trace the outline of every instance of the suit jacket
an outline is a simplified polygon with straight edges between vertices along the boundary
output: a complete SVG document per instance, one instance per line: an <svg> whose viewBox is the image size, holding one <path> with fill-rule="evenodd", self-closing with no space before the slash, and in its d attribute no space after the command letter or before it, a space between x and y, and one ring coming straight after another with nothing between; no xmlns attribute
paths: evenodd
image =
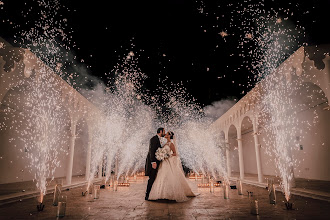
<svg viewBox="0 0 330 220"><path fill-rule="evenodd" d="M150 139L149 146L149 151L146 159L145 170L145 176L149 176L150 172L152 168L152 162L156 162L157 164L157 168L155 169L159 169L158 168L160 161L157 160L155 154L157 149L161 147L160 141L157 135L155 135Z"/></svg>

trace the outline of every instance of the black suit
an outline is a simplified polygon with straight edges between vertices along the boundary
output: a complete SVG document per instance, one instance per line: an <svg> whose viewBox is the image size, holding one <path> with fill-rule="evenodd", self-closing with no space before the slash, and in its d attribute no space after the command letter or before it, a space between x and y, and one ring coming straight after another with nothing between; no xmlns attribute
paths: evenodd
<svg viewBox="0 0 330 220"><path fill-rule="evenodd" d="M152 186L156 178L160 161L157 160L155 154L157 149L161 147L160 141L158 135L156 135L150 139L149 147L149 151L146 159L145 170L145 176L149 176L149 178L146 193L146 198L148 199ZM152 162L156 162L157 164L157 168L155 169L152 168Z"/></svg>

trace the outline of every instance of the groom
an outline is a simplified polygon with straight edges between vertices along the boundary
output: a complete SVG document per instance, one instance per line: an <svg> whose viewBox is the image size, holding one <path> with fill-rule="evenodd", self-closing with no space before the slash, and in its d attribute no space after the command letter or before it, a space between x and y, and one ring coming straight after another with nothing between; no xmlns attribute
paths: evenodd
<svg viewBox="0 0 330 220"><path fill-rule="evenodd" d="M149 151L146 159L145 170L145 176L149 176L149 178L146 193L145 200L148 200L150 191L155 180L157 175L158 168L160 161L157 160L155 154L157 149L161 147L160 138L165 136L165 129L163 128L158 128L157 131L157 135L153 136L150 140L149 147Z"/></svg>

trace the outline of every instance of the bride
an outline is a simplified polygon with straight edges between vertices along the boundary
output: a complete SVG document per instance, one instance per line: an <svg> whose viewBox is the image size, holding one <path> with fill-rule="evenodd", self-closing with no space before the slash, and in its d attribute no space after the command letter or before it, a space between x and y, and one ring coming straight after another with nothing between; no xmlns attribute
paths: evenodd
<svg viewBox="0 0 330 220"><path fill-rule="evenodd" d="M170 157L166 159L161 162L159 167L156 179L152 186L149 197L149 200L156 200L161 199L174 200L178 202L183 202L188 200L188 197L193 197L197 195L192 190L189 184L187 179L185 177L180 159L178 155L177 147L175 141L173 140L174 136L173 132L170 131L166 133L165 138L167 139L167 143L162 148L167 148L173 152L173 153Z"/></svg>

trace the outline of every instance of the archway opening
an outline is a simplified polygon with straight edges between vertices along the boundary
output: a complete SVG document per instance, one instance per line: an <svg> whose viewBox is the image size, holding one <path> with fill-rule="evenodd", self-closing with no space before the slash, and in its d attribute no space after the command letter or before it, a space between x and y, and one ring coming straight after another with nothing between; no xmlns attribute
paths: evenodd
<svg viewBox="0 0 330 220"><path fill-rule="evenodd" d="M252 121L249 116L245 116L242 121L241 124L241 134L242 142L243 154L244 168L245 178L254 178L258 174L257 169L256 155L255 148L255 144L253 134L253 126Z"/></svg>
<svg viewBox="0 0 330 220"><path fill-rule="evenodd" d="M74 150L73 166L72 171L72 180L75 181L83 181L85 178L86 168L86 164L87 152L89 135L88 130L88 125L85 119L86 118L82 118L80 119L79 119L76 125L76 132Z"/></svg>
<svg viewBox="0 0 330 220"><path fill-rule="evenodd" d="M229 158L231 172L231 176L235 177L239 177L239 158L238 149L237 132L237 128L233 125L232 124L229 128L228 132Z"/></svg>

